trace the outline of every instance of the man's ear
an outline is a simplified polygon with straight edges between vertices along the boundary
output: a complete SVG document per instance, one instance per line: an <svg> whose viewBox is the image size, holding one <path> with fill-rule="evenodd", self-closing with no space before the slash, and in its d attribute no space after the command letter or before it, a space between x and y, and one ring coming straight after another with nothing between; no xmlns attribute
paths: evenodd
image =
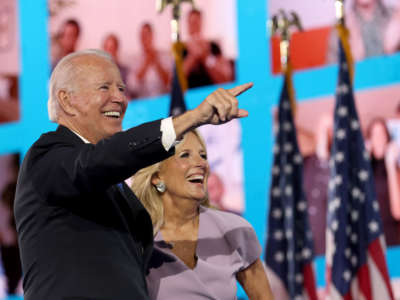
<svg viewBox="0 0 400 300"><path fill-rule="evenodd" d="M67 115L71 116L75 116L76 114L75 109L72 104L71 101L71 94L67 91L63 89L61 89L57 92L57 96L58 102L61 108Z"/></svg>

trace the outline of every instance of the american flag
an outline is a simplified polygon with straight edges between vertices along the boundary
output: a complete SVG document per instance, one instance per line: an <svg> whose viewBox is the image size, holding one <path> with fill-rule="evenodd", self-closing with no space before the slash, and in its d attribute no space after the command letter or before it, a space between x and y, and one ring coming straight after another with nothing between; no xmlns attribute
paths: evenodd
<svg viewBox="0 0 400 300"><path fill-rule="evenodd" d="M170 99L170 103L169 116L175 116L181 114L187 110L184 98L184 92L187 86L186 79L183 73L183 53L184 45L178 41L173 44L172 48L172 52L175 59L174 62L172 83L171 90Z"/></svg>
<svg viewBox="0 0 400 300"><path fill-rule="evenodd" d="M393 299L385 258L385 251L382 224L379 212L379 206L376 197L372 171L368 154L365 148L355 105L351 81L352 64L347 37L347 31L342 25L338 25L340 39L339 44L339 76L336 93L336 102L334 114L334 137L330 161L331 175L329 185L326 244L327 280L327 299L344 299L349 300L353 299L380 300Z"/></svg>
<svg viewBox="0 0 400 300"><path fill-rule="evenodd" d="M303 188L302 175L303 171L302 160L298 145L292 114L291 101L292 96L291 89L290 70L285 78L280 98L278 113L278 125L274 150L274 162L272 170L272 181L270 193L270 202L268 226L268 235L266 247L266 264L273 292L277 299L317 299L314 274L312 265L313 253L313 241L308 221L307 204Z"/></svg>

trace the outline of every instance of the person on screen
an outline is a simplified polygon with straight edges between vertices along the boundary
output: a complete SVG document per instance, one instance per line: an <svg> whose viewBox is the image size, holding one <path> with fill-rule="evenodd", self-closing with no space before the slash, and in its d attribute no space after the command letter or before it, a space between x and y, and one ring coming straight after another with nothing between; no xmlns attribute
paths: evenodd
<svg viewBox="0 0 400 300"><path fill-rule="evenodd" d="M140 56L133 59L130 65L130 72L127 83L128 87L134 98L144 98L157 96L168 92L169 90L171 76L170 71L172 70L171 59L167 54L157 50L154 41L154 34L152 25L149 23L143 23L140 28L140 33L139 37L142 52L141 52Z"/></svg>
<svg viewBox="0 0 400 300"><path fill-rule="evenodd" d="M0 233L1 255L2 263L7 281L7 290L8 294L17 294L18 292L19 283L22 277L21 260L20 262L19 249L17 239L17 235L15 226L15 222L13 214L13 208L16 186L16 182L10 182L5 187L1 195L0 210Z"/></svg>
<svg viewBox="0 0 400 300"><path fill-rule="evenodd" d="M155 236L155 247L150 261L147 282L151 299L173 300L178 299L236 299L236 280L241 284L250 299L272 299L270 287L260 256L262 251L256 235L250 224L240 216L208 207L207 182L209 174L209 168L205 143L196 131L190 131L185 134L182 141L177 145L175 155L161 162L138 171L132 179L132 188L150 214L153 223Z"/></svg>
<svg viewBox="0 0 400 300"><path fill-rule="evenodd" d="M325 251L326 216L328 196L328 184L330 177L330 170L329 165L330 151L332 142L333 126L333 118L331 113L322 113L318 121L315 136L315 151L304 156L303 171L303 176L304 188L308 205L308 215L314 243L314 250L316 255L323 255Z"/></svg>
<svg viewBox="0 0 400 300"><path fill-rule="evenodd" d="M80 35L81 31L81 27L78 21L74 19L67 19L62 25L61 29L55 40L55 46L53 50L53 54L52 69L53 69L60 59L67 55L76 51L78 42Z"/></svg>
<svg viewBox="0 0 400 300"><path fill-rule="evenodd" d="M228 59L224 57L221 49L218 43L207 40L203 34L203 21L201 11L193 8L189 13L187 20L187 24L189 36L188 40L185 43L186 49L184 57L184 71L187 78L189 88L197 87L206 85L223 83L233 80L233 68L232 63Z"/></svg>
<svg viewBox="0 0 400 300"><path fill-rule="evenodd" d="M210 41L210 53L211 55L208 61L209 66L212 70L211 75L215 84L225 83L234 80L234 62L226 58L223 54L220 45L214 41Z"/></svg>
<svg viewBox="0 0 400 300"><path fill-rule="evenodd" d="M356 60L361 60L368 57L393 53L399 50L400 42L400 34L398 29L400 25L400 11L397 7L397 11L389 7L381 0L352 0L349 6L345 13L346 23L350 33L350 44L353 57ZM338 38L336 32L333 30L329 43L327 59L328 62L336 62L338 55Z"/></svg>
<svg viewBox="0 0 400 300"><path fill-rule="evenodd" d="M398 145L394 142L392 142L384 119L380 118L373 118L370 122L367 128L366 135L366 146L370 153L372 167L376 189L377 199L379 203L381 218L382 218L384 234L387 245L400 245L400 192L399 169L397 165L397 161L400 151Z"/></svg>
<svg viewBox="0 0 400 300"><path fill-rule="evenodd" d="M18 94L18 77L14 75L0 74L0 123L6 122L10 122L18 120L19 116L19 108L20 106Z"/></svg>
<svg viewBox="0 0 400 300"><path fill-rule="evenodd" d="M19 155L17 154L9 155L10 159L6 171L6 175L2 179L7 178L6 183L0 194L0 245L2 265L4 269L4 273L7 279L7 290L8 294L16 294L20 292L20 283L22 276L21 262L20 260L15 223L13 212L13 208L15 196L16 185L19 167Z"/></svg>
<svg viewBox="0 0 400 300"><path fill-rule="evenodd" d="M120 43L119 39L116 34L111 33L106 35L103 41L102 48L103 50L111 55L118 67L120 71L123 82L126 82L127 80L128 73L128 69L125 65L120 62L119 55L119 49Z"/></svg>
<svg viewBox="0 0 400 300"><path fill-rule="evenodd" d="M67 55L57 64L50 78L48 107L50 120L59 124L56 130L43 134L27 152L19 172L14 209L23 273L24 300L102 299L124 300L128 299L149 300L145 278L145 270L152 251L153 239L153 229L150 217L140 202L124 182L138 170L173 155L176 143L189 130L205 124L219 124L248 115L247 111L238 108L236 96L252 87L251 83L241 85L228 90L219 89L212 93L195 108L177 116L151 122L122 131L122 124L128 102L119 69L109 54L100 50L83 50Z"/></svg>
<svg viewBox="0 0 400 300"><path fill-rule="evenodd" d="M400 101L396 106L395 110L395 114L394 117L387 120L387 126L390 133L390 135L393 141L395 141L400 148ZM399 156L398 164L400 165L400 158Z"/></svg>
<svg viewBox="0 0 400 300"><path fill-rule="evenodd" d="M207 190L208 194L207 196L211 205L221 210L225 210L224 206L222 201L225 190L224 184L222 180L218 174L214 172L210 171L208 178L207 184L208 188Z"/></svg>

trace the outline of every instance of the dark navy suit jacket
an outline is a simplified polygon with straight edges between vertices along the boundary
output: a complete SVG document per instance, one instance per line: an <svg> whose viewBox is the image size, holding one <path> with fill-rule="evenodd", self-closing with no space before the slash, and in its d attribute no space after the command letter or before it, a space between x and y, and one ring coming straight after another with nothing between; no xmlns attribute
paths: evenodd
<svg viewBox="0 0 400 300"><path fill-rule="evenodd" d="M140 202L125 183L119 184L138 170L170 156L174 150L167 152L161 142L160 121L154 121L117 134L94 145L84 143L75 133L60 125L56 131L44 134L35 142L26 155L19 173L15 205L15 214L24 275L23 284L26 300L134 300L149 299L145 281L145 269L152 251L153 241L153 231L150 217Z"/></svg>

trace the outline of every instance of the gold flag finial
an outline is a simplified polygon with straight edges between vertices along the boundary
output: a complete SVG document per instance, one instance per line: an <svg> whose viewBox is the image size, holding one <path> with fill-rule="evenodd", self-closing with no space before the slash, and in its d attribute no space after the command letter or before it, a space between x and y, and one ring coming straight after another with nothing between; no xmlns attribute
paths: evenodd
<svg viewBox="0 0 400 300"><path fill-rule="evenodd" d="M338 24L345 25L344 7L344 0L335 0L335 5L336 17Z"/></svg>
<svg viewBox="0 0 400 300"><path fill-rule="evenodd" d="M296 27L299 31L303 31L303 28L300 19L296 13L292 11L289 17L284 10L280 10L278 14L272 17L271 21L269 21L271 33L272 35L279 34L281 39L280 44L280 53L282 70L288 87L289 97L292 109L293 115L295 115L296 109L293 84L291 77L292 75L292 70L290 62L290 50L289 52L291 33L291 28Z"/></svg>
<svg viewBox="0 0 400 300"><path fill-rule="evenodd" d="M284 72L287 70L290 56L289 49L291 33L291 28L295 27L300 31L304 31L299 17L295 12L291 11L289 17L284 10L280 10L278 14L274 15L269 22L270 26L271 33L272 35L279 34L281 39L280 46L281 62L282 68Z"/></svg>
<svg viewBox="0 0 400 300"><path fill-rule="evenodd" d="M347 27L346 26L345 17L345 13L344 0L335 0L336 14L337 22L336 26L335 26L345 54L349 69L349 72L351 80L352 81L354 77L354 62L351 51L350 44L350 33Z"/></svg>
<svg viewBox="0 0 400 300"><path fill-rule="evenodd" d="M156 0L156 9L158 13L162 13L167 6L170 5L172 6L172 16L171 25L172 39L175 43L176 42L180 41L180 32L179 25L181 13L180 10L180 5L185 2L191 3L192 7L196 7L195 6L194 0Z"/></svg>

